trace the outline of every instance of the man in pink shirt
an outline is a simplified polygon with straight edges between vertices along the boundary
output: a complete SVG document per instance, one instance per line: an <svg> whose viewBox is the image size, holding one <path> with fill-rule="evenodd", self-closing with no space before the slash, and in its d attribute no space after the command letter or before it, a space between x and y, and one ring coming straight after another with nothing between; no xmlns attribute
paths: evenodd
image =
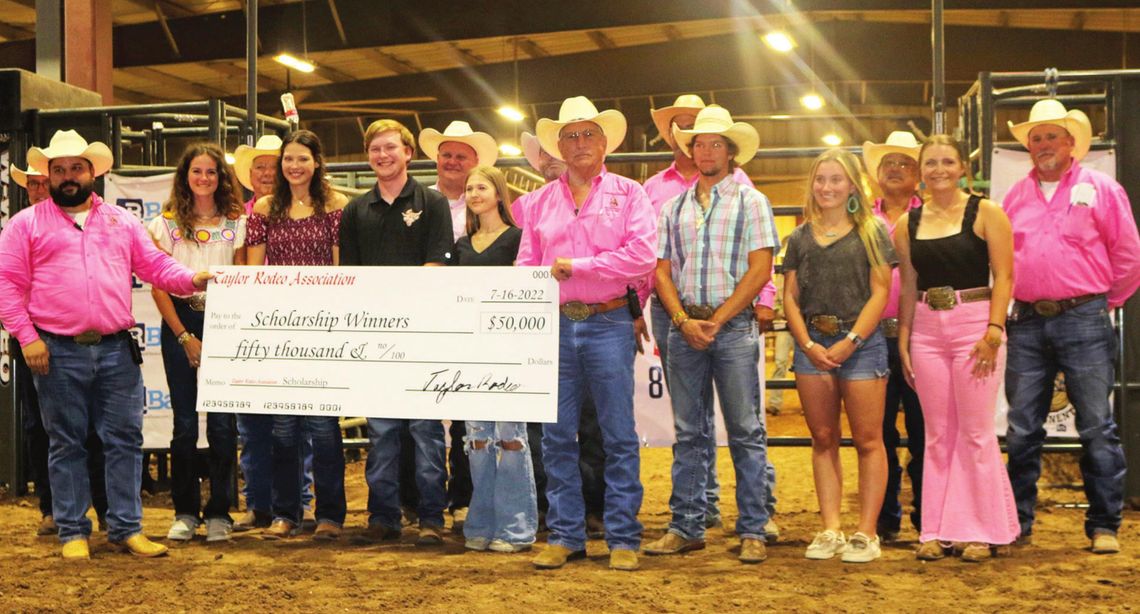
<svg viewBox="0 0 1140 614"><path fill-rule="evenodd" d="M883 313L881 329L887 342L889 370L883 426L883 439L887 453L888 479L885 497L877 523L877 532L883 542L896 541L901 528L902 508L898 500L903 471L896 452L901 438L896 424L900 403L903 409L910 457L906 470L912 485L914 511L909 515L916 532L921 532L921 498L925 437L923 416L917 393L906 382L900 362L898 347L898 312L900 274L898 268L894 268L888 301ZM905 131L893 131L882 145L866 141L863 146L863 159L869 173L876 177L882 196L875 201L874 212L883 221L892 237L898 220L904 213L923 204L916 192L919 181L918 157L921 147L912 133Z"/></svg>
<svg viewBox="0 0 1140 614"><path fill-rule="evenodd" d="M1009 125L1013 136L1028 149L1035 168L1008 191L1003 204L1013 227L1015 260L1013 297L1015 302L1009 318L1006 390L1010 406L1007 431L1008 468L1021 526L1020 544L1030 543L1041 463L1040 458L1056 373L1063 372L1067 394L1076 411L1076 423L1084 453L1080 466L1089 505L1084 528L1095 554L1119 553L1117 533L1121 522L1124 489L1125 459L1109 396L1113 386L1116 339L1108 311L1121 306L1140 287L1140 238L1125 189L1110 177L1078 163L1089 152L1092 130L1087 116L1079 110L1067 111L1059 101L1050 99L1035 103L1028 121Z"/></svg>
<svg viewBox="0 0 1140 614"><path fill-rule="evenodd" d="M478 165L494 166L498 153L496 140L487 133L473 131L467 121L453 121L441 132L432 128L423 129L419 136L420 146L426 156L437 163L437 183L430 187L447 197L451 210L454 242L466 234L466 212L465 193L467 177L471 170ZM453 426L452 433L464 434L463 425L460 421L458 431ZM464 508L470 497L470 486L468 486ZM470 484L469 474L466 482Z"/></svg>
<svg viewBox="0 0 1140 614"><path fill-rule="evenodd" d="M639 451L633 412L633 362L635 347L630 300L638 300L633 289L654 269L656 228L653 211L640 184L605 171L604 158L622 143L626 129L625 117L615 109L601 112L584 96L564 100L557 120L539 119L536 132L542 148L569 165L566 174L537 191L526 209L527 220L516 263L521 266L549 266L551 275L560 282L560 335L558 421L544 426L543 446L547 478L549 544L533 562L537 568L559 568L571 559L584 558L586 537L577 439L581 404L587 389L596 403L605 452L605 522L611 569L637 570L642 526L637 519L643 493L639 475Z"/></svg>
<svg viewBox="0 0 1140 614"><path fill-rule="evenodd" d="M85 516L90 498L84 443L91 423L105 446L108 505L108 540L140 557L164 555L166 547L147 540L141 528L142 417L144 405L140 349L128 331L136 323L131 310L131 273L168 292L186 295L205 288L210 275L189 270L157 248L137 219L127 211L106 203L93 192L95 178L111 169L112 152L102 143L89 144L75 131L57 131L47 148L32 148L27 155L32 168L49 177L51 197L16 214L0 236L0 320L18 340L33 376L50 442L49 473L54 496L52 505L65 559L88 559L91 523Z"/></svg>
<svg viewBox="0 0 1140 614"><path fill-rule="evenodd" d="M672 133L674 127L684 130L692 130L698 113L707 106L699 95L685 94L677 97L671 106L651 110L651 116L659 133L672 150L674 159L670 166L646 180L644 187L658 219L664 204L683 194L697 183L700 173L695 163L676 142ZM710 432L708 474L706 482L706 496L707 506L705 521L709 528L722 524L719 506L719 483L716 472L717 452L714 415L711 411L704 413L709 417L708 427ZM663 370L668 358L668 339L671 322L655 293L650 304L652 332ZM753 307L760 333L768 332L774 319L775 286L770 277L761 290ZM776 480L775 467L766 460L766 509L769 519L765 527L766 536L773 542L778 538L779 530L774 520L776 499L774 491ZM753 181L739 164L730 171L734 181L740 185L754 187ZM706 404L711 407L713 400L711 387L705 397ZM648 291L654 291L655 279L651 274L648 281ZM665 376L666 388L670 384Z"/></svg>
<svg viewBox="0 0 1140 614"><path fill-rule="evenodd" d="M277 135L262 135L253 147L241 145L234 150L234 172L240 184L252 193L251 199L244 204L247 215L251 213L255 202L262 197L270 195L274 190L282 140Z"/></svg>

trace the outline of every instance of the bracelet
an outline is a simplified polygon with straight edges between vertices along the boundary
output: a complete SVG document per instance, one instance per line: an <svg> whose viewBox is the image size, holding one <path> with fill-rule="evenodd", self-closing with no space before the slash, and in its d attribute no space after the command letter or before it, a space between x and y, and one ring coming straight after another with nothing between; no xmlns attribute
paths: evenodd
<svg viewBox="0 0 1140 614"><path fill-rule="evenodd" d="M679 328L686 322L690 319L690 318L686 312L682 310L674 314L671 319L674 325Z"/></svg>
<svg viewBox="0 0 1140 614"><path fill-rule="evenodd" d="M184 331L178 336L177 340L179 344L184 346L191 338L196 338L193 334L188 331Z"/></svg>
<svg viewBox="0 0 1140 614"><path fill-rule="evenodd" d="M816 344L813 340L809 340L808 343L803 346L804 351L807 351L813 348Z"/></svg>
<svg viewBox="0 0 1140 614"><path fill-rule="evenodd" d="M987 325L989 326L997 328L1004 333L1005 332L1005 328L1001 325L991 322Z"/></svg>

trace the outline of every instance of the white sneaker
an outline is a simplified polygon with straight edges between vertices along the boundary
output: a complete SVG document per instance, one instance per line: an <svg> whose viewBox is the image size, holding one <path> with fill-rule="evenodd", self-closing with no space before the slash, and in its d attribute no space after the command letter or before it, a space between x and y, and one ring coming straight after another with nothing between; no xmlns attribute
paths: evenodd
<svg viewBox="0 0 1140 614"><path fill-rule="evenodd" d="M817 534L806 550L805 555L806 559L819 560L825 560L833 558L835 555L843 552L847 542L843 533L830 530L826 530Z"/></svg>
<svg viewBox="0 0 1140 614"><path fill-rule="evenodd" d="M487 550L490 543L491 543L491 539L484 537L474 537L465 539L465 548L469 550L479 551L483 551Z"/></svg>
<svg viewBox="0 0 1140 614"><path fill-rule="evenodd" d="M861 532L856 532L848 542L846 548L842 554L842 561L852 563L863 563L870 562L881 557L880 540L878 536L872 538Z"/></svg>
<svg viewBox="0 0 1140 614"><path fill-rule="evenodd" d="M231 540L232 527L232 523L223 518L209 518L205 520L206 530L206 539L207 543L213 543Z"/></svg>
<svg viewBox="0 0 1140 614"><path fill-rule="evenodd" d="M507 553L514 553L528 551L532 548L530 544L519 544L511 543L501 539L495 539L489 544L489 548L491 551Z"/></svg>
<svg viewBox="0 0 1140 614"><path fill-rule="evenodd" d="M196 517L185 515L178 515L167 534L167 539L175 541L190 541L193 537L200 522Z"/></svg>

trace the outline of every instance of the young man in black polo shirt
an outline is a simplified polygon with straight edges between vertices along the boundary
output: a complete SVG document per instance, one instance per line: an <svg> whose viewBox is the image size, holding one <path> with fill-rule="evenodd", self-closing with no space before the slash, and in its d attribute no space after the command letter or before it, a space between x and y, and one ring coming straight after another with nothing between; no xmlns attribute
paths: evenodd
<svg viewBox="0 0 1140 614"><path fill-rule="evenodd" d="M369 163L377 178L377 183L370 191L352 200L344 210L339 234L340 262L341 266L443 266L453 245L451 216L447 198L438 192L425 188L408 176L407 166L415 151L414 137L406 127L393 120L379 120L369 125L364 141ZM366 478L369 488L367 537L374 539L398 539L400 535L399 459L401 448L400 429L407 422L415 447L415 479L418 490L419 545L442 544L443 510L446 505L446 476L444 431L441 421L368 418L370 449L366 465Z"/></svg>

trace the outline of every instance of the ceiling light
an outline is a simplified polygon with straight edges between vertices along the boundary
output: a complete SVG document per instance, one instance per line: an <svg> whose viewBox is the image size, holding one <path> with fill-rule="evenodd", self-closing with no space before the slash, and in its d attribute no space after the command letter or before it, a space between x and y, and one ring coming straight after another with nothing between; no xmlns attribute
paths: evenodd
<svg viewBox="0 0 1140 614"><path fill-rule="evenodd" d="M800 99L801 104L806 108L810 110L818 110L824 106L824 101L818 94L812 93L804 96Z"/></svg>
<svg viewBox="0 0 1140 614"><path fill-rule="evenodd" d="M769 117L770 119L775 120L787 120L792 118L792 115L782 114L774 114Z"/></svg>
<svg viewBox="0 0 1140 614"><path fill-rule="evenodd" d="M821 138L822 142L829 146L834 147L839 146L843 141L841 137L834 133L828 133Z"/></svg>
<svg viewBox="0 0 1140 614"><path fill-rule="evenodd" d="M781 31L773 31L762 36L763 42L771 49L780 53L787 53L794 49L796 45L795 41L787 34Z"/></svg>
<svg viewBox="0 0 1140 614"><path fill-rule="evenodd" d="M504 143L499 146L499 150L503 155L516 157L522 155L522 150L518 147L512 144L508 143Z"/></svg>
<svg viewBox="0 0 1140 614"><path fill-rule="evenodd" d="M297 58L287 53L283 53L274 57L275 61L287 67L306 73L312 73L315 69L315 65L308 61Z"/></svg>
<svg viewBox="0 0 1140 614"><path fill-rule="evenodd" d="M526 117L518 108L508 105L504 105L497 109L497 113L503 117L513 122L520 122Z"/></svg>

